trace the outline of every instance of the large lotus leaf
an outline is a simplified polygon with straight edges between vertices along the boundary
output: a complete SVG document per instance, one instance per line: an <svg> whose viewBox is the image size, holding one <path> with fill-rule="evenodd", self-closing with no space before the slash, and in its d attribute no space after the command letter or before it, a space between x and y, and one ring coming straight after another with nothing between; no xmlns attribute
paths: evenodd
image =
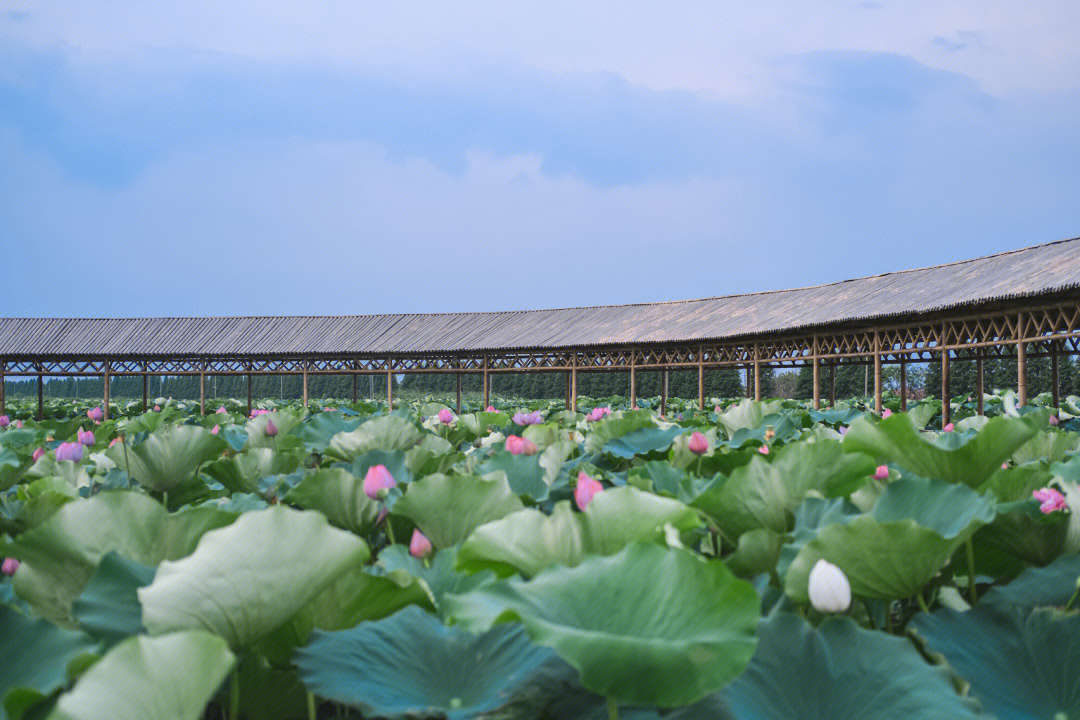
<svg viewBox="0 0 1080 720"><path fill-rule="evenodd" d="M371 467L382 464L391 473L398 485L406 484L412 482L414 475L408 464L406 453L400 450L385 451L381 450L373 450L355 458L350 465L340 463L335 466L348 469L355 477L364 478Z"/></svg>
<svg viewBox="0 0 1080 720"><path fill-rule="evenodd" d="M247 422L245 428L247 436L247 448L271 448L276 449L288 443L286 439L301 422L301 418L293 413L280 410L276 410L270 413L259 415ZM275 436L271 436L266 433L268 425L272 420L278 432ZM297 446L302 444L294 440Z"/></svg>
<svg viewBox="0 0 1080 720"><path fill-rule="evenodd" d="M379 552L377 565L389 573L403 572L422 581L434 599L436 608L441 612L444 595L451 593L462 594L495 579L494 573L484 571L471 574L466 574L455 569L458 547L450 547L438 551L426 562L410 555L405 545L397 544L385 548Z"/></svg>
<svg viewBox="0 0 1080 720"><path fill-rule="evenodd" d="M201 631L187 631L154 638L143 636L132 637L115 646L107 655L85 672L71 691L62 695L48 720L196 720L203 717L206 705L213 697L235 663L235 658L222 639Z"/></svg>
<svg viewBox="0 0 1080 720"><path fill-rule="evenodd" d="M239 688L239 714L245 720L296 720L307 716L307 690L301 682L294 667L275 667L264 657L250 650L241 656L236 669Z"/></svg>
<svg viewBox="0 0 1080 720"><path fill-rule="evenodd" d="M740 430L752 430L761 427L766 415L778 412L782 407L782 401L756 401L748 399L743 399L738 404L731 406L722 413L717 416L717 421L725 430L729 438L733 439L736 432Z"/></svg>
<svg viewBox="0 0 1080 720"><path fill-rule="evenodd" d="M1016 418L1000 417L991 419L979 431L972 433L944 433L935 441L930 434L920 433L906 414L900 413L879 422L866 418L856 421L844 437L843 444L845 450L862 452L926 478L932 478L979 487L992 475L1000 469L1001 464L1038 433L1033 421Z"/></svg>
<svg viewBox="0 0 1080 720"><path fill-rule="evenodd" d="M119 443L108 450L107 455L134 480L153 491L167 491L195 475L200 465L218 457L227 446L226 442L206 429L193 425L177 425L167 427L153 433L140 443Z"/></svg>
<svg viewBox="0 0 1080 720"><path fill-rule="evenodd" d="M495 453L478 467L477 471L486 477L491 473L504 473L512 491L519 496L525 496L536 502L541 502L547 499L549 489L544 480L545 470L540 464L540 455L524 456L503 451Z"/></svg>
<svg viewBox="0 0 1080 720"><path fill-rule="evenodd" d="M102 492L89 499L69 502L39 526L19 536L6 552L24 561L14 580L16 593L43 616L57 622L71 622L70 604L82 592L102 557L111 550L142 565L153 566L164 560L180 558L192 552L203 533L232 523L236 515L208 508L201 508L170 514L157 502L144 494L126 491Z"/></svg>
<svg viewBox="0 0 1080 720"><path fill-rule="evenodd" d="M504 580L482 586L467 594L446 597L447 611L468 629L483 630L498 622L521 620L534 642L551 647L579 671L581 682L587 689L621 701L670 707L694 702L722 687L742 671L754 653L760 599L750 584L736 578L721 562L710 562L688 551L651 544L632 544L614 556L590 557L575 568L551 567L529 581Z"/></svg>
<svg viewBox="0 0 1080 720"><path fill-rule="evenodd" d="M770 530L763 528L758 528L742 534L739 538L735 552L725 558L725 564L739 577L750 579L762 573L769 573L775 569L783 544L782 537Z"/></svg>
<svg viewBox="0 0 1080 720"><path fill-rule="evenodd" d="M366 535L375 527L381 505L367 496L363 488L363 479L339 468L330 468L307 476L284 496L284 502L323 513L332 525L357 534Z"/></svg>
<svg viewBox="0 0 1080 720"><path fill-rule="evenodd" d="M19 479L32 464L30 458L22 458L11 449L6 447L0 447L0 492L5 491L17 483Z"/></svg>
<svg viewBox="0 0 1080 720"><path fill-rule="evenodd" d="M1045 565L1063 553L1068 533L1068 517L1062 513L1043 514L1039 510L1039 503L1030 497L1025 501L998 504L996 517L993 522L976 533L974 540L977 546L991 546L1032 565Z"/></svg>
<svg viewBox="0 0 1080 720"><path fill-rule="evenodd" d="M224 637L232 647L243 647L274 631L348 569L363 563L370 556L365 542L352 534L331 527L321 513L295 511L281 506L243 514L233 525L206 534L191 555L178 561L161 563L153 583L137 592L143 608L143 622L152 635L187 629L206 629Z"/></svg>
<svg viewBox="0 0 1080 720"><path fill-rule="evenodd" d="M458 418L458 423L469 431L473 438L487 436L490 426L504 427L511 422L511 418L509 414L483 411L481 412L460 415Z"/></svg>
<svg viewBox="0 0 1080 720"><path fill-rule="evenodd" d="M974 703L956 694L947 670L928 664L907 639L863 629L847 618L830 618L816 628L791 613L780 613L759 625L759 647L746 671L717 695L669 716L676 720L688 720L715 716L715 706L725 707L733 717L760 720L863 720L871 718L878 720L959 720L982 717Z"/></svg>
<svg viewBox="0 0 1080 720"><path fill-rule="evenodd" d="M309 419L307 423L302 423L299 428L294 434L301 438L306 451L320 453L325 451L336 434L342 432L350 432L356 429L362 421L360 418L348 418L340 412L321 412Z"/></svg>
<svg viewBox="0 0 1080 720"><path fill-rule="evenodd" d="M618 439L630 434L642 431L659 430L658 426L650 414L646 413L627 413L620 416L612 416L598 422L591 424L590 431L586 437L584 447L585 452L590 454L603 452L609 444L620 451L626 448L614 444ZM682 432L681 428L676 428L677 434Z"/></svg>
<svg viewBox="0 0 1080 720"><path fill-rule="evenodd" d="M385 415L368 420L352 431L339 433L333 437L325 453L330 458L341 461L350 462L359 456L372 450L407 450L421 441L422 434L408 419L393 415Z"/></svg>
<svg viewBox="0 0 1080 720"><path fill-rule="evenodd" d="M523 505L504 478L489 480L476 476L451 476L436 474L410 484L405 494L394 504L393 513L411 519L430 540L435 548L445 548L461 542L477 527L521 509Z"/></svg>
<svg viewBox="0 0 1080 720"><path fill-rule="evenodd" d="M1075 451L1080 444L1080 434L1067 432L1059 430L1044 430L1039 432L1012 455L1012 460L1018 464L1022 464L1037 460L1043 460L1050 463L1062 461L1068 453Z"/></svg>
<svg viewBox="0 0 1080 720"><path fill-rule="evenodd" d="M565 666L551 650L531 644L520 626L500 626L475 636L459 628L444 626L438 619L417 608L407 608L384 620L365 623L346 631L315 634L310 644L296 653L296 664L307 687L318 696L361 709L367 715L391 718L439 716L454 720L463 720L500 707L548 674Z"/></svg>
<svg viewBox="0 0 1080 720"><path fill-rule="evenodd" d="M204 469L205 473L219 482L232 493L257 493L259 489L259 479L273 475L288 474L296 470L299 464L299 458L289 453L277 452L269 448L252 448L238 455L220 459L207 465Z"/></svg>
<svg viewBox="0 0 1080 720"><path fill-rule="evenodd" d="M917 615L909 626L925 639L930 649L941 654L963 680L971 684L970 692L988 712L1001 720L1036 720L1080 717L1080 612L1064 613L1055 609L1046 608L1029 611L1020 608L981 603L967 612L944 610Z"/></svg>
<svg viewBox="0 0 1080 720"><path fill-rule="evenodd" d="M1044 606L1064 607L1076 591L1077 583L1080 578L1080 555L1067 555L1059 558L1046 567L1027 569L1006 585L995 586L981 598L980 604L995 604L1029 609Z"/></svg>
<svg viewBox="0 0 1080 720"><path fill-rule="evenodd" d="M632 487L610 489L596 495L583 513L574 512L568 501L557 502L550 517L534 509L522 510L476 529L458 550L457 567L468 572L489 569L503 576L517 572L526 577L534 576L544 568L556 564L568 566L578 565L586 555L608 555L616 553L632 542L651 542L664 539L665 524L683 532L701 527L701 521L693 510L677 501L643 492Z"/></svg>
<svg viewBox="0 0 1080 720"><path fill-rule="evenodd" d="M822 527L815 537L804 544L789 567L784 580L784 591L795 600L808 601L807 587L810 570L819 559L825 559L841 568L848 578L854 595L866 598L889 599L909 597L919 591L949 559L955 550L979 528L994 520L994 501L961 485L953 485L939 480L909 479L891 483L870 512L844 523L835 523Z"/></svg>
<svg viewBox="0 0 1080 720"><path fill-rule="evenodd" d="M137 589L148 585L152 582L156 568L139 564L111 551L104 556L83 592L72 604L72 615L82 628L91 635L111 645L131 635L146 633L142 623L142 609L137 596Z"/></svg>
<svg viewBox="0 0 1080 720"><path fill-rule="evenodd" d="M0 698L7 718L14 720L21 718L27 710L63 686L66 681L68 665L80 655L93 651L97 642L84 633L61 628L45 620L29 618L8 605L0 604Z"/></svg>

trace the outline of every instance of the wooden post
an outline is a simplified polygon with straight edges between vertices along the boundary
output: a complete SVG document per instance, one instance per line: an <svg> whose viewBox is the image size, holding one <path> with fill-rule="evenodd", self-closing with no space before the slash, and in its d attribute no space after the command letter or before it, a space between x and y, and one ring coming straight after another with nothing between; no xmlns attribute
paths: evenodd
<svg viewBox="0 0 1080 720"><path fill-rule="evenodd" d="M942 348L941 366L942 382L941 390L942 400L942 428L949 424L951 415L950 371L950 355L948 349Z"/></svg>
<svg viewBox="0 0 1080 720"><path fill-rule="evenodd" d="M818 348L817 337L814 335L812 350L812 355L811 359L812 365L813 393L813 406L815 410L820 410L821 405L820 396L820 363L818 357Z"/></svg>
<svg viewBox="0 0 1080 720"><path fill-rule="evenodd" d="M753 389L752 382L752 367L749 363L745 369L745 388L746 398L751 398Z"/></svg>
<svg viewBox="0 0 1080 720"><path fill-rule="evenodd" d="M304 360L302 367L302 397L303 407L306 408L309 406L309 389L308 374L309 364L307 360Z"/></svg>
<svg viewBox="0 0 1080 720"><path fill-rule="evenodd" d="M835 360L830 367L830 408L835 408L836 404L836 379L837 363Z"/></svg>
<svg viewBox="0 0 1080 720"><path fill-rule="evenodd" d="M200 414L205 416L206 412L206 386L205 381L206 377L205 372L205 361L201 366L199 375L200 395Z"/></svg>
<svg viewBox="0 0 1080 720"><path fill-rule="evenodd" d="M354 372L352 376L352 403L358 403L358 374Z"/></svg>
<svg viewBox="0 0 1080 720"><path fill-rule="evenodd" d="M110 361L105 361L103 372L103 419L108 421L110 414Z"/></svg>
<svg viewBox="0 0 1080 720"><path fill-rule="evenodd" d="M704 373L704 364L703 347L699 347L698 364L698 398L699 410L704 411L705 407Z"/></svg>
<svg viewBox="0 0 1080 720"><path fill-rule="evenodd" d="M905 355L900 362L900 404L902 413L907 411L907 370L906 372L907 360Z"/></svg>
<svg viewBox="0 0 1080 720"><path fill-rule="evenodd" d="M572 358L571 380L570 385L571 411L577 412L578 406L577 397L578 393L577 384L577 353L575 352Z"/></svg>
<svg viewBox="0 0 1080 720"><path fill-rule="evenodd" d="M630 409L636 409L637 403L637 382L636 355L636 351L631 351L631 357L630 380Z"/></svg>
<svg viewBox="0 0 1080 720"><path fill-rule="evenodd" d="M388 357L387 364L387 392L388 412L393 410L393 385L392 358Z"/></svg>
<svg viewBox="0 0 1080 720"><path fill-rule="evenodd" d="M977 350L976 361L976 388L977 414L981 416L985 414L984 403L984 359L982 350Z"/></svg>
<svg viewBox="0 0 1080 720"><path fill-rule="evenodd" d="M754 401L761 401L761 385L760 362L760 353L758 345L755 343L754 354L755 359L753 364L754 372Z"/></svg>
<svg viewBox="0 0 1080 720"><path fill-rule="evenodd" d="M43 375L39 374L37 380L37 415L36 419L39 421L43 421ZM39 372L44 369L39 365Z"/></svg>
<svg viewBox="0 0 1080 720"><path fill-rule="evenodd" d="M1017 330L1018 340L1017 346L1018 400L1019 405L1023 406L1027 404L1027 388L1026 367L1027 353L1026 344L1024 340L1026 333L1025 318L1023 313L1019 313Z"/></svg>
<svg viewBox="0 0 1080 720"><path fill-rule="evenodd" d="M571 408L571 371L568 370L564 372L565 378L565 408L568 412Z"/></svg>
<svg viewBox="0 0 1080 720"><path fill-rule="evenodd" d="M880 334L875 330L874 343L874 376L875 414L881 417L882 411L882 365L880 341Z"/></svg>
<svg viewBox="0 0 1080 720"><path fill-rule="evenodd" d="M1060 392L1059 369L1059 354L1056 344L1051 343L1050 347L1051 359L1051 383L1052 405L1055 410L1055 415L1059 414L1058 409L1060 406Z"/></svg>
<svg viewBox="0 0 1080 720"><path fill-rule="evenodd" d="M485 410L490 404L490 388L489 365L489 359L486 355L483 357L482 368L482 400Z"/></svg>
<svg viewBox="0 0 1080 720"><path fill-rule="evenodd" d="M0 360L0 415L5 414L6 410L6 382L5 378L6 362Z"/></svg>
<svg viewBox="0 0 1080 720"><path fill-rule="evenodd" d="M253 408L252 389L252 376L249 366L249 371L247 374L247 413L249 417L252 412Z"/></svg>
<svg viewBox="0 0 1080 720"><path fill-rule="evenodd" d="M142 377L142 409L143 413L147 412L148 406L148 384L149 374L148 374L145 362Z"/></svg>
<svg viewBox="0 0 1080 720"><path fill-rule="evenodd" d="M462 380L461 373L457 371L456 376L456 411L460 416L461 410L461 396Z"/></svg>

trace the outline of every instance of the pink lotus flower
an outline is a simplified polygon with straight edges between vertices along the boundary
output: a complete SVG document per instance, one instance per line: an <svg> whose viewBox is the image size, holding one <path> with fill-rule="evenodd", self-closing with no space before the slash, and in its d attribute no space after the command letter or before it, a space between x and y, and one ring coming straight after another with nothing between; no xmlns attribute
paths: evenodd
<svg viewBox="0 0 1080 720"><path fill-rule="evenodd" d="M882 410L882 417L883 419L887 418L891 416L892 412L890 409L886 408Z"/></svg>
<svg viewBox="0 0 1080 720"><path fill-rule="evenodd" d="M490 405L484 410L487 412L494 412L496 413L501 412L493 407L495 406Z"/></svg>
<svg viewBox="0 0 1080 720"><path fill-rule="evenodd" d="M514 455L534 455L537 451L537 447L533 441L519 436L511 435L506 438L505 445L507 451Z"/></svg>
<svg viewBox="0 0 1080 720"><path fill-rule="evenodd" d="M764 455L768 455L769 453L769 447L766 445L762 445L762 446L758 448L758 452Z"/></svg>
<svg viewBox="0 0 1080 720"><path fill-rule="evenodd" d="M390 489L396 486L396 482L389 470L384 465L380 464L369 468L365 476L363 484L364 492L369 498L377 500L381 491Z"/></svg>
<svg viewBox="0 0 1080 720"><path fill-rule="evenodd" d="M1053 488L1045 487L1039 490L1033 491L1032 496L1041 503L1040 507L1040 511L1046 514L1067 508L1066 498L1059 491Z"/></svg>
<svg viewBox="0 0 1080 720"><path fill-rule="evenodd" d="M10 558L5 558L0 566L0 572L5 576L10 577L14 575L21 563L15 558Z"/></svg>
<svg viewBox="0 0 1080 720"><path fill-rule="evenodd" d="M258 416L270 413L270 410L264 409L253 409L248 417L253 418L258 417Z"/></svg>
<svg viewBox="0 0 1080 720"><path fill-rule="evenodd" d="M265 432L267 436L273 437L278 434L278 429L272 420L268 420Z"/></svg>
<svg viewBox="0 0 1080 720"><path fill-rule="evenodd" d="M56 448L55 457L56 461L65 461L80 462L83 457L83 446L78 443L67 443L65 442Z"/></svg>
<svg viewBox="0 0 1080 720"><path fill-rule="evenodd" d="M110 448L117 444L118 443L122 443L123 441L123 436L118 436L116 437L110 441L109 446Z"/></svg>
<svg viewBox="0 0 1080 720"><path fill-rule="evenodd" d="M690 451L698 455L704 455L709 449L709 442L705 435L698 431L692 433L687 445L687 446Z"/></svg>
<svg viewBox="0 0 1080 720"><path fill-rule="evenodd" d="M95 407L90 409L87 413L88 418L95 422L100 422L103 418L103 411L101 407Z"/></svg>
<svg viewBox="0 0 1080 720"><path fill-rule="evenodd" d="M721 406L717 405L714 407L714 411L718 416L722 411Z"/></svg>
<svg viewBox="0 0 1080 720"><path fill-rule="evenodd" d="M949 423L943 427L943 432L953 432L954 430L954 424L950 422L951 423Z"/></svg>
<svg viewBox="0 0 1080 720"><path fill-rule="evenodd" d="M586 415L586 420L592 422L598 421L611 413L610 407L596 407Z"/></svg>
<svg viewBox="0 0 1080 720"><path fill-rule="evenodd" d="M454 420L454 416L452 412L446 408L442 408L438 413L438 420L445 425L451 424Z"/></svg>
<svg viewBox="0 0 1080 720"><path fill-rule="evenodd" d="M531 413L525 413L517 412L512 418L514 423L521 426L539 424L543 422L544 420L542 413L538 410Z"/></svg>
<svg viewBox="0 0 1080 720"><path fill-rule="evenodd" d="M21 429L23 426L23 421L21 420L17 420L15 425L17 429Z"/></svg>
<svg viewBox="0 0 1080 720"><path fill-rule="evenodd" d="M1052 426L1056 426L1059 424L1059 420L1057 416L1055 415L1051 415L1049 419L1049 425Z"/></svg>
<svg viewBox="0 0 1080 720"><path fill-rule="evenodd" d="M580 510L584 511L595 495L604 490L603 486L597 481L589 476L582 470L579 474L574 495L576 503Z"/></svg>
<svg viewBox="0 0 1080 720"><path fill-rule="evenodd" d="M841 425L838 429L839 435L844 436L848 430L848 427L846 426Z"/></svg>
<svg viewBox="0 0 1080 720"><path fill-rule="evenodd" d="M32 461L36 462L43 456L47 453L44 447L38 447L34 452L32 456Z"/></svg>
<svg viewBox="0 0 1080 720"><path fill-rule="evenodd" d="M1002 463L1001 468L1002 470L1008 469L1009 466L1007 461Z"/></svg>
<svg viewBox="0 0 1080 720"><path fill-rule="evenodd" d="M8 415L0 415L0 428L7 428L10 424L10 419Z"/></svg>
<svg viewBox="0 0 1080 720"><path fill-rule="evenodd" d="M210 432L211 432L211 434L215 435L219 434L220 430L220 425L215 425Z"/></svg>
<svg viewBox="0 0 1080 720"><path fill-rule="evenodd" d="M874 475L874 479L881 481L887 480L889 477L889 470L887 465L881 465L876 468Z"/></svg>
<svg viewBox="0 0 1080 720"><path fill-rule="evenodd" d="M227 414L227 410L224 406L220 406L216 411L217 414Z"/></svg>
<svg viewBox="0 0 1080 720"><path fill-rule="evenodd" d="M413 557L420 558L424 558L432 552L432 545L429 539L421 532L415 528L409 544L409 552Z"/></svg>
<svg viewBox="0 0 1080 720"><path fill-rule="evenodd" d="M77 433L78 443L89 448L95 444L95 439L94 434L90 431L84 431L80 429Z"/></svg>
<svg viewBox="0 0 1080 720"><path fill-rule="evenodd" d="M160 406L155 404L152 411L155 412L161 412L161 408Z"/></svg>

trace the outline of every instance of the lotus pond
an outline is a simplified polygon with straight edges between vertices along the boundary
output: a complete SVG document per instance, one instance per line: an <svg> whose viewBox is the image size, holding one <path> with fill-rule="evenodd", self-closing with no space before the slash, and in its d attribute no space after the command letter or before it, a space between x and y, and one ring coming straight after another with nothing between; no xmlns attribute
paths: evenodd
<svg viewBox="0 0 1080 720"><path fill-rule="evenodd" d="M10 403L0 425L0 698L4 718L144 720L362 718L736 719L1080 718L1080 519L1080 398L1050 409L1046 396L1023 408L1009 393L987 397L988 416L976 416L970 397L952 405L953 424L940 427L940 401L923 402L879 418L855 401L817 412L796 401L716 400L708 411L672 400L665 419L647 404L631 410L621 398L582 402L581 413L548 401L454 411L438 401L379 403L266 404L251 414L236 400L214 402L204 417L193 404L159 398L157 413L114 403L109 421L92 404L50 401L46 421L32 421L33 406Z"/></svg>

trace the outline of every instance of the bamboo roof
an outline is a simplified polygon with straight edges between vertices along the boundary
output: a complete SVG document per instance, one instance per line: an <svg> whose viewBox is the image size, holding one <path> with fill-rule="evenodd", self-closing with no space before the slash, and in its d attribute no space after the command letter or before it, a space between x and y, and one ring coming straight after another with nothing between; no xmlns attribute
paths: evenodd
<svg viewBox="0 0 1080 720"><path fill-rule="evenodd" d="M802 288L681 301L507 312L326 316L154 318L0 318L0 356L170 356L371 355L468 352L702 341L775 334L852 322L910 318L994 302L1051 295L1080 288L1080 237L964 261Z"/></svg>

